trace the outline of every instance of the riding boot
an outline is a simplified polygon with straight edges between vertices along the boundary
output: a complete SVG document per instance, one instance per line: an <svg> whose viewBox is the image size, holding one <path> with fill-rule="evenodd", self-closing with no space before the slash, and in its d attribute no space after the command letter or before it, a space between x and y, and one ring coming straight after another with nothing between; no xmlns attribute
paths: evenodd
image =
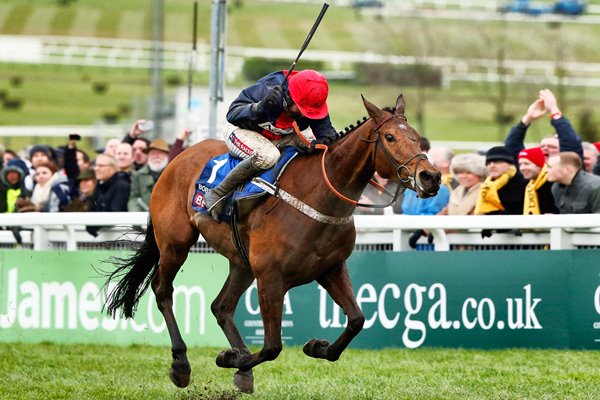
<svg viewBox="0 0 600 400"><path fill-rule="evenodd" d="M219 218L224 208L226 197L237 187L263 170L254 165L252 156L241 161L224 179L219 185L204 195L204 204L212 218L218 222L221 222Z"/></svg>

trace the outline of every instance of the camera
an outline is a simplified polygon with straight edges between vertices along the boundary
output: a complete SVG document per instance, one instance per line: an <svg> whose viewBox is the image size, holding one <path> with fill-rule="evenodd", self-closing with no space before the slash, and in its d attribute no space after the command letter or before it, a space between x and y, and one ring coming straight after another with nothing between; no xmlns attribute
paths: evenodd
<svg viewBox="0 0 600 400"><path fill-rule="evenodd" d="M138 124L137 129L143 132L145 132L152 131L154 128L154 122L150 120L148 120Z"/></svg>
<svg viewBox="0 0 600 400"><path fill-rule="evenodd" d="M81 136L79 134L73 133L71 134L69 134L69 140L81 141L79 140L81 140Z"/></svg>

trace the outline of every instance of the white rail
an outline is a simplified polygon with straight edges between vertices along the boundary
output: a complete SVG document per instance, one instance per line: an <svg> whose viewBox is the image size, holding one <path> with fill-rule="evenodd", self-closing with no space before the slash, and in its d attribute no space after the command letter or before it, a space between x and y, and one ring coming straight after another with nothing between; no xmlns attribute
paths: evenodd
<svg viewBox="0 0 600 400"><path fill-rule="evenodd" d="M523 82L556 83L560 79L564 85L600 87L600 63L591 63L572 61L557 62L546 60L504 60L501 72L497 59L468 59L448 57L425 57L401 56L359 52L321 51L309 49L303 56L304 60L327 61L331 74L339 74L349 71L351 63L383 63L397 65L430 65L441 69L445 86L454 81L495 82L502 80L509 82ZM0 35L0 62L19 63L52 64L130 68L150 68L152 60L152 41L52 36L18 36ZM232 80L241 73L244 59L251 57L294 59L297 50L227 46L227 79ZM162 63L165 69L187 70L189 66L189 48L185 43L165 42ZM210 47L199 43L196 61L196 71L208 72L210 65ZM565 75L561 78L556 75L558 69Z"/></svg>
<svg viewBox="0 0 600 400"><path fill-rule="evenodd" d="M417 216L400 215L370 216L359 215L354 218L357 229L357 245L369 249L382 248L397 251L411 250L408 244L408 238L416 229L429 229L434 236L435 250L446 251L459 246L483 246L501 248L529 245L558 250L600 246L600 214L581 214L577 215L509 216ZM97 245L105 241L122 238L124 233L134 227L144 227L147 223L148 213L50 213L0 214L0 226L9 227L19 227L23 236L23 242L36 250L61 248L71 251L78 249L82 243ZM85 226L101 226L110 227L95 239L85 231ZM9 245L16 243L11 231L3 231L0 235L0 244ZM482 229L501 230L510 230L508 233L495 233L491 238L482 238L480 234ZM127 238L136 239L137 235L128 235ZM199 243L205 243L201 237Z"/></svg>

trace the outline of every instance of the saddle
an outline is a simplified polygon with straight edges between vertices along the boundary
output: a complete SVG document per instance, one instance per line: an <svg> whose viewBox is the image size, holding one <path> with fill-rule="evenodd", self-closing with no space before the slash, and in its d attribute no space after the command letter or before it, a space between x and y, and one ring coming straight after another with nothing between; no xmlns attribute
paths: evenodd
<svg viewBox="0 0 600 400"><path fill-rule="evenodd" d="M225 177L242 159L231 156L228 152L211 159L205 166L195 184L195 191L192 201L192 209L202 214L207 214L207 210L203 201L204 195L210 190L218 185ZM237 212L237 218L242 219L251 211L260 198L269 193L262 187L250 181L241 186L224 200L225 204L221 218L222 221L231 222L234 212ZM261 181L276 185L288 164L298 155L298 151L292 147L287 147L282 150L282 154L275 166L258 175Z"/></svg>

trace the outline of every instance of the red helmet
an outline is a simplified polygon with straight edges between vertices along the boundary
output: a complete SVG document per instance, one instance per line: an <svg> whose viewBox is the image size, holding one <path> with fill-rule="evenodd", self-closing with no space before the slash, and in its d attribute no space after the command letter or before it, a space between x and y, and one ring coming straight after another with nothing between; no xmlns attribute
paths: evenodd
<svg viewBox="0 0 600 400"><path fill-rule="evenodd" d="M328 113L328 108L326 102L328 94L328 84L326 78L318 72L313 70L304 70L290 76L288 86L289 93L291 98L297 106L301 113L308 118L313 119L320 119L325 117Z"/></svg>

